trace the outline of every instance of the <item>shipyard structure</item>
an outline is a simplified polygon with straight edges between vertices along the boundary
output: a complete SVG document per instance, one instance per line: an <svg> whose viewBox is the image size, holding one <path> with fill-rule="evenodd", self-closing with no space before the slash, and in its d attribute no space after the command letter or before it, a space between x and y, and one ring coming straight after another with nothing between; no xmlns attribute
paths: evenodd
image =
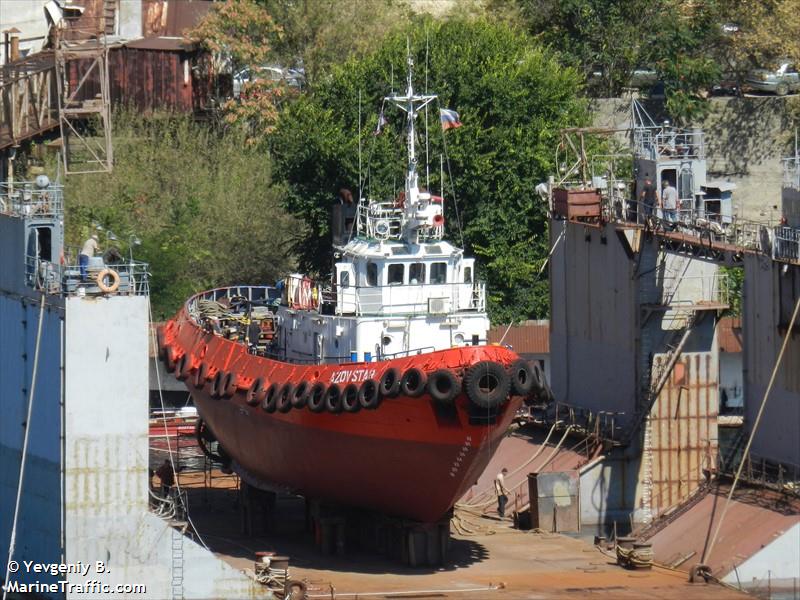
<svg viewBox="0 0 800 600"><path fill-rule="evenodd" d="M0 556L9 587L43 597L101 597L112 587L120 594L146 598L189 598L258 597L266 593L260 585L218 559L204 547L183 534L189 526L185 521L173 527L150 510L150 485L148 467L148 387L149 303L146 265L128 259L109 264L97 256L81 267L74 252L63 246L63 188L41 176L34 182L5 183L0 190L0 401L3 417L0 426ZM73 565L71 572L41 573L25 566L26 562Z"/></svg>
<svg viewBox="0 0 800 600"><path fill-rule="evenodd" d="M733 212L733 185L707 178L703 132L656 125L636 102L632 103L631 154L588 156L586 137L620 135L619 130L569 129L562 133L561 177L538 189L548 201L551 215L551 282L550 365L554 404L543 411L542 419L589 441L596 452L579 467L580 527L604 535L623 530L652 543L657 561L764 593L764 589L793 589L800 566L800 445L797 426L800 419L800 329L794 320L800 296L800 242L797 203L800 192L800 157L784 160L783 218L773 223L746 222ZM720 361L718 321L737 301L742 323L744 409L741 414L720 418ZM660 200L673 196L672 207Z"/></svg>

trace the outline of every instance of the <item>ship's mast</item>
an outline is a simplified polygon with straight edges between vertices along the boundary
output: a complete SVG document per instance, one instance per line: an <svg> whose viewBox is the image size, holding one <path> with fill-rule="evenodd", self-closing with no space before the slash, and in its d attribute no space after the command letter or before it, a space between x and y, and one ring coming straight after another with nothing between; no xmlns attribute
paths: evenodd
<svg viewBox="0 0 800 600"><path fill-rule="evenodd" d="M419 195L416 152L415 147L415 119L420 110L436 98L436 95L415 95L413 87L413 69L414 63L409 51L407 59L408 72L407 79L407 87L405 95L393 95L385 98L407 113L407 148L408 158L404 207L406 227L403 236L406 240L416 243L418 236L418 228L414 223L414 213L419 201Z"/></svg>

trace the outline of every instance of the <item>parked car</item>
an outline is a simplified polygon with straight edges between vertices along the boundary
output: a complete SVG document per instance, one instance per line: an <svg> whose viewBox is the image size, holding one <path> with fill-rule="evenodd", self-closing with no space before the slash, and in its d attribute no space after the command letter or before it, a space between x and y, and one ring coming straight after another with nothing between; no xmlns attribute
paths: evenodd
<svg viewBox="0 0 800 600"><path fill-rule="evenodd" d="M265 65L252 69L247 67L233 74L233 94L234 98L239 98L243 87L248 83L252 81L262 81L285 82L289 87L302 88L305 80L305 76L302 70L290 69L285 69L278 66L269 66Z"/></svg>
<svg viewBox="0 0 800 600"><path fill-rule="evenodd" d="M773 93L779 96L784 96L790 92L800 90L800 74L794 64L788 61L780 61L778 66L775 70L763 69L757 69L748 74L745 83L749 89L765 92Z"/></svg>

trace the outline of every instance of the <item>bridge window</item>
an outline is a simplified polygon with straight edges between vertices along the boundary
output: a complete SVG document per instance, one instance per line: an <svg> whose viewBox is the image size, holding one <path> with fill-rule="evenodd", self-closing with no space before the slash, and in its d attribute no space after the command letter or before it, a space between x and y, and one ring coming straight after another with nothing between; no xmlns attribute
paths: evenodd
<svg viewBox="0 0 800 600"><path fill-rule="evenodd" d="M468 267L464 267L464 282L467 283L473 283L472 267L466 266Z"/></svg>
<svg viewBox="0 0 800 600"><path fill-rule="evenodd" d="M348 271L340 271L339 283L341 288L348 288L350 285L350 275Z"/></svg>
<svg viewBox="0 0 800 600"><path fill-rule="evenodd" d="M409 272L409 283L413 285L423 284L425 280L425 267L424 263L414 263L410 265Z"/></svg>
<svg viewBox="0 0 800 600"><path fill-rule="evenodd" d="M388 284L393 285L404 284L404 279L405 265L401 264L390 264L388 268Z"/></svg>
<svg viewBox="0 0 800 600"><path fill-rule="evenodd" d="M376 286L378 283L378 268L376 263L372 262L368 262L367 265L366 282L368 286Z"/></svg>
<svg viewBox="0 0 800 600"><path fill-rule="evenodd" d="M442 284L446 283L447 275L447 264L443 262L439 262L435 263L432 263L430 269L430 284Z"/></svg>

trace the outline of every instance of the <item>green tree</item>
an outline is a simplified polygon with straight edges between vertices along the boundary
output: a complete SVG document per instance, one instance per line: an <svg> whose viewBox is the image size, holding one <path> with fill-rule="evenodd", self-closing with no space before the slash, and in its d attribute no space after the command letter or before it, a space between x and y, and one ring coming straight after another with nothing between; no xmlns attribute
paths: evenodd
<svg viewBox="0 0 800 600"><path fill-rule="evenodd" d="M330 260L329 212L339 188L358 188L358 99L360 91L365 114L362 138L366 179L363 194L372 198L393 198L402 187L405 167L402 114L387 110L388 125L382 135L373 135L382 98L393 89L404 88L407 40L417 66L414 86L424 91L427 72L428 89L438 92L440 104L428 113L430 178L426 176L423 139L420 147L422 154L421 183L434 191L444 187L449 236L459 244L461 228L466 252L475 254L490 290L489 307L493 319L498 322L547 314L547 283L531 284L547 252L546 205L534 194L534 187L554 171L554 150L561 127L586 124L586 105L578 97L580 75L558 63L555 56L522 32L497 23L456 19L442 22L424 20L389 38L371 55L333 69L330 79L319 84L312 94L293 103L282 113L270 142L278 171L285 177L289 187L288 207L309 226L309 234L300 248L302 265L324 271ZM458 110L464 127L442 133L438 120L438 106ZM449 158L444 167L452 173L453 186L439 178L439 159L446 151ZM419 127L424 132L425 118L421 117ZM430 49L426 61L426 39Z"/></svg>
<svg viewBox="0 0 800 600"><path fill-rule="evenodd" d="M530 32L561 53L565 61L581 70L597 95L618 96L623 89L636 81L631 78L636 68L654 70L658 79L664 83L667 107L674 118L684 121L701 115L707 106L704 100L708 88L720 75L714 52L722 35L718 2L693 2L689 0L631 0L624 2L613 0L516 0L515 5Z"/></svg>
<svg viewBox="0 0 800 600"><path fill-rule="evenodd" d="M132 248L135 258L150 263L152 301L156 318L168 316L193 292L221 285L239 283L269 283L294 268L291 250L303 226L282 207L285 188L272 182L270 159L263 150L245 145L243 131L229 131L224 135L187 117L144 117L123 112L114 118L115 169L111 174L85 175L68 179L66 185L66 220L68 245L80 245L94 222L117 234L122 252L127 254L130 234L142 240L141 247ZM113 243L101 237L103 249Z"/></svg>

